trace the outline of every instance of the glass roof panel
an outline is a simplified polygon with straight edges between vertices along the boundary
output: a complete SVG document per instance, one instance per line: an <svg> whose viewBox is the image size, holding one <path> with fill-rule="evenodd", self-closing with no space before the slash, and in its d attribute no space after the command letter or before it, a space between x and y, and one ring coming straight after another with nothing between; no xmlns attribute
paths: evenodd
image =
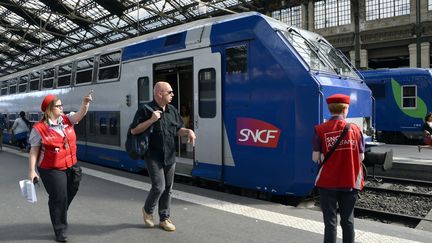
<svg viewBox="0 0 432 243"><path fill-rule="evenodd" d="M0 15L2 15L6 12L9 10L5 8L6 7L0 6Z"/></svg>
<svg viewBox="0 0 432 243"><path fill-rule="evenodd" d="M44 40L49 40L53 38L54 36L48 33L44 32L36 31L37 32L33 32L34 36L37 38Z"/></svg>
<svg viewBox="0 0 432 243"><path fill-rule="evenodd" d="M35 9L33 10L40 9L46 7L46 5L41 2L37 0L26 0L28 1L23 1L25 2L20 5L27 7L25 8L29 8L26 10L30 10ZM15 0L11 0L17 2L19 5L19 2L23 2L21 1Z"/></svg>
<svg viewBox="0 0 432 243"><path fill-rule="evenodd" d="M12 12L9 12L7 15L7 17L5 19L9 22L14 25L16 25L21 22L25 22L25 20L23 18L16 14Z"/></svg>
<svg viewBox="0 0 432 243"><path fill-rule="evenodd" d="M57 27L58 28L63 30L70 31L79 28L79 26L67 18L63 17L59 17L58 21L55 23Z"/></svg>
<svg viewBox="0 0 432 243"><path fill-rule="evenodd" d="M65 5L68 9L74 11L78 20L81 16L88 24L81 26L77 20L59 13L53 13L51 6L46 5L40 0L9 0L14 4L33 15L47 23L47 26L55 28L51 31L61 30L64 34L56 34L42 28L38 20L29 22L24 18L0 5L0 20L7 22L0 27L0 48L7 49L7 55L0 55L0 59L5 56L7 61L16 56L15 62L10 60L12 66L5 66L5 61L0 62L0 76L50 61L89 49L101 46L137 35L142 35L163 27L169 25L169 26L193 20L201 15L215 12L222 13L220 9L255 1L249 0L209 0L207 4L201 3L206 8L199 8L197 0L112 0L122 4L125 8L122 17L112 13L93 0L64 0L46 1L55 4ZM9 40L17 43L16 49L11 49L8 45ZM8 22L13 26L8 29Z"/></svg>
<svg viewBox="0 0 432 243"><path fill-rule="evenodd" d="M72 9L74 9L78 10L85 7L93 2L93 0L79 0L81 1L73 0L58 0L61 2L65 5ZM77 5L77 4L79 4L78 8Z"/></svg>
<svg viewBox="0 0 432 243"><path fill-rule="evenodd" d="M110 12L102 7L103 6L97 5L95 6L97 7L87 9L87 10L82 12L81 14L84 15L84 16L94 20L98 20L99 19L107 16L110 15Z"/></svg>

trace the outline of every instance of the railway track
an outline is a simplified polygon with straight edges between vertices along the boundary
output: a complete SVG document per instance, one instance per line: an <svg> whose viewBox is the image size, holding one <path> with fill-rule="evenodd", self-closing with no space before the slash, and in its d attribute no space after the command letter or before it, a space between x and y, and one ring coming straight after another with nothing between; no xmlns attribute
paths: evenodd
<svg viewBox="0 0 432 243"><path fill-rule="evenodd" d="M355 216L359 218L367 218L387 223L399 223L411 227L415 227L423 220L432 222L432 220L424 218L432 209L432 182L410 180L386 177L380 182L369 180L365 185L364 190L360 193L360 197L355 208Z"/></svg>

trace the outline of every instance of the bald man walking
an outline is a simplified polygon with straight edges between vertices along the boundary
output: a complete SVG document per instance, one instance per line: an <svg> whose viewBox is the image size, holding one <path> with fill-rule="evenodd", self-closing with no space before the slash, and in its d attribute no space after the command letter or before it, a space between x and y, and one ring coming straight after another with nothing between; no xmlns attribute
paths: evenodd
<svg viewBox="0 0 432 243"><path fill-rule="evenodd" d="M173 184L175 168L175 136L187 136L189 143L195 144L196 135L191 129L186 129L179 113L177 109L170 104L174 95L174 93L169 83L160 81L154 85L154 100L148 104L153 110L143 109L138 109L135 115L131 131L133 135L139 134L147 130L152 126L153 131L150 136L149 149L146 156L146 163L152 186L142 210L144 222L147 227L154 227L153 213L157 203L158 205L158 210L160 222L159 226L166 231L175 231L176 227L172 222L170 217L171 192Z"/></svg>

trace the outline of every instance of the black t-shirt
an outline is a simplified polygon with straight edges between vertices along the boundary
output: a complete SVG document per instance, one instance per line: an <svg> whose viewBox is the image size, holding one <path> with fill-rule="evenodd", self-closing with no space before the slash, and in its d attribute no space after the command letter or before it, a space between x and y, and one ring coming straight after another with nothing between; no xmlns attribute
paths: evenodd
<svg viewBox="0 0 432 243"><path fill-rule="evenodd" d="M429 132L431 135L432 133L432 129L426 121L424 124L423 122L423 130Z"/></svg>
<svg viewBox="0 0 432 243"><path fill-rule="evenodd" d="M174 106L167 104L164 112L155 101L153 101L147 104L153 109L162 111L160 119L151 125L148 129L152 129L149 142L150 146L147 155L147 159L150 159L158 161L164 165L169 165L175 163L175 143L177 131L181 128L185 126L177 110ZM140 123L145 121L151 118L152 113L153 112L144 107L138 109L134 117L131 127L136 127Z"/></svg>

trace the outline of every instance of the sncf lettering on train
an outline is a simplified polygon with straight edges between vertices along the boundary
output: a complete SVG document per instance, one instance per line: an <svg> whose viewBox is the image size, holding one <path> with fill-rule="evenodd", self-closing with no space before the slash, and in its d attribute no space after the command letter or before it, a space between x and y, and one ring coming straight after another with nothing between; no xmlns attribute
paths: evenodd
<svg viewBox="0 0 432 243"><path fill-rule="evenodd" d="M275 148L277 147L280 135L280 129L273 125L269 123L260 120L249 118L237 118L237 144L245 146L251 146L264 147Z"/></svg>

